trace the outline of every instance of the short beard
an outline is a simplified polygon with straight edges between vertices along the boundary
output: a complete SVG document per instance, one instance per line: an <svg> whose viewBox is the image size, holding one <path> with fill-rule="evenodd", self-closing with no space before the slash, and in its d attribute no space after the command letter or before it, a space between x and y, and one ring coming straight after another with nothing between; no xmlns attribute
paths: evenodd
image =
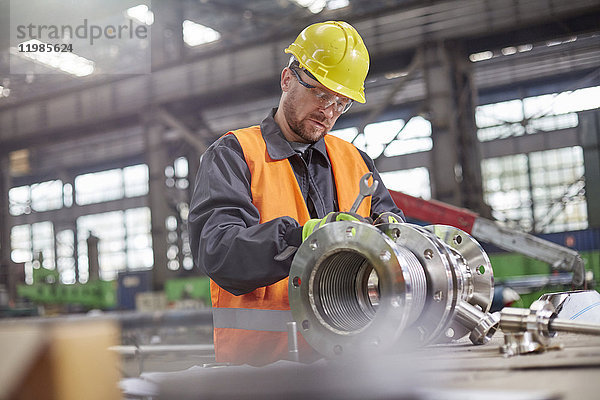
<svg viewBox="0 0 600 400"><path fill-rule="evenodd" d="M325 136L329 130L327 129L318 135L313 129L311 129L304 124L304 120L300 120L297 114L296 110L291 101L287 101L283 103L283 110L286 121L293 132L308 143L315 143ZM327 120L323 118L323 116L319 114L310 114L307 116L327 126ZM290 93L292 99L294 98L293 93Z"/></svg>

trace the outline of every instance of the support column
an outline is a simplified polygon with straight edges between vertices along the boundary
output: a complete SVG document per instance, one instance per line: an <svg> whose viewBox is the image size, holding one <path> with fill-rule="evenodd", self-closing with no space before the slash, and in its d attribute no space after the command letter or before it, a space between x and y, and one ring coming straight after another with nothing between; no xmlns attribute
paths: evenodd
<svg viewBox="0 0 600 400"><path fill-rule="evenodd" d="M585 187L589 228L595 228L600 227L600 111L596 110L592 110L579 113L579 127L578 127L580 139L583 149L585 176Z"/></svg>
<svg viewBox="0 0 600 400"><path fill-rule="evenodd" d="M184 58L185 46L183 39L183 30L182 28L184 12L183 7L184 2L178 1L153 1L151 4L155 19L152 26L151 49L152 68L156 69L168 64L172 65Z"/></svg>
<svg viewBox="0 0 600 400"><path fill-rule="evenodd" d="M186 201L191 209L191 201L198 173L202 154L190 147L186 154L188 161L188 176L189 186L187 190L187 197ZM188 224L186 219L186 226L184 227L186 234L186 240L183 245L186 248L182 248L182 253L188 253L191 258L191 251ZM186 276L195 276L204 275L201 269L196 266L194 266L191 270L187 271L182 268L181 272L186 274Z"/></svg>
<svg viewBox="0 0 600 400"><path fill-rule="evenodd" d="M9 202L8 193L11 181L8 154L2 153L4 154L0 154L0 284L4 284L8 290L9 285L10 269L12 264L11 257L11 249L10 234L11 228L9 210Z"/></svg>
<svg viewBox="0 0 600 400"><path fill-rule="evenodd" d="M438 200L475 211L485 216L490 216L489 208L483 201L481 170L481 156L479 144L476 134L475 116L476 94L472 79L472 68L466 56L455 43L433 43L426 46L424 53L424 75L427 93L427 109L432 126L433 150L432 148L433 168L430 172L432 187L432 197Z"/></svg>
<svg viewBox="0 0 600 400"><path fill-rule="evenodd" d="M167 249L168 245L167 238L166 219L169 214L168 200L166 195L165 178L164 172L168 161L167 149L163 139L164 128L150 117L145 121L146 137L146 157L149 170L149 203L151 211L151 229L153 253L154 260L153 267L153 288L155 291L162 290L165 282L168 276L167 261Z"/></svg>

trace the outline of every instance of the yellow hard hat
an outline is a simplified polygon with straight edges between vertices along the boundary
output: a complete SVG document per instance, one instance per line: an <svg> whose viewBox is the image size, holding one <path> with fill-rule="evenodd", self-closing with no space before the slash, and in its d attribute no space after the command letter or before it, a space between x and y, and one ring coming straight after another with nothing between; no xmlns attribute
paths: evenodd
<svg viewBox="0 0 600 400"><path fill-rule="evenodd" d="M291 54L297 59L301 66L305 68L325 87L337 93L362 103L366 102L364 92L364 83L369 67L369 55L361 37L351 25L342 21L328 21L321 23L316 23L305 28L285 51Z"/></svg>

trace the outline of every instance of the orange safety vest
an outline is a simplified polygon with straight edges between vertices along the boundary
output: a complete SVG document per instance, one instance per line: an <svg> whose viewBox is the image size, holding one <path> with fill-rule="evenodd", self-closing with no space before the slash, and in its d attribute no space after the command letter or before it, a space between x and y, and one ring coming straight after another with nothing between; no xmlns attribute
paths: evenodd
<svg viewBox="0 0 600 400"><path fill-rule="evenodd" d="M215 353L217 362L246 363L256 365L262 365L288 358L287 322L293 321L288 298L288 277L269 286L257 288L253 292L238 296L232 294L221 288L211 279L211 296L213 311ZM251 187L252 201L260 213L260 224L284 216L292 217L302 225L310 219L309 213L295 175L288 159L274 160L270 158L259 125L227 133L235 135L239 142L251 174ZM335 181L340 211L349 210L359 192L359 179L369 171L358 150L351 144L334 136L326 135L325 142ZM366 197L358 210L358 214L366 217L370 216L371 204L370 197ZM312 353L309 345L299 336L300 357L308 351Z"/></svg>

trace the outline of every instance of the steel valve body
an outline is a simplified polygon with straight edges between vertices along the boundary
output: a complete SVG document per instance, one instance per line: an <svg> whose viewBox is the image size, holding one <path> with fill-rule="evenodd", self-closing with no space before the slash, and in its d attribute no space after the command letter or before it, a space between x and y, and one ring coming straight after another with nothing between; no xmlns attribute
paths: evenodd
<svg viewBox="0 0 600 400"><path fill-rule="evenodd" d="M487 255L476 240L466 233L454 227L439 225L424 227L411 224L381 224L376 226L351 220L325 224L302 243L292 263L289 282L289 297L292 314L302 335L313 348L325 356L331 357L398 348L413 341L424 344L455 340L469 334L473 343L480 344L488 341L497 329L498 317L488 313L493 293L493 272Z"/></svg>

